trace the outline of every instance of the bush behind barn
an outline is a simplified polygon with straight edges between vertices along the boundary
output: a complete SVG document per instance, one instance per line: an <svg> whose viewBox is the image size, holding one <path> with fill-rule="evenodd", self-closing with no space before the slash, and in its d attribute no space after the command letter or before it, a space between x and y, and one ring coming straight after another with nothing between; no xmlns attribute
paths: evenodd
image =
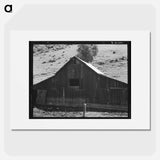
<svg viewBox="0 0 160 160"><path fill-rule="evenodd" d="M77 53L78 51L77 57L78 57L87 62L92 62L94 57L97 55L98 51L98 47L96 45L92 44L79 44L78 46Z"/></svg>

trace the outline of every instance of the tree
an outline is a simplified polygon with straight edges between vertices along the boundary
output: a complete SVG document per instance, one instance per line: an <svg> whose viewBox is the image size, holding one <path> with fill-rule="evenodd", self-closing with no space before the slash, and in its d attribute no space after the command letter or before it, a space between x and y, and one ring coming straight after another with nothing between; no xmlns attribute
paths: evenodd
<svg viewBox="0 0 160 160"><path fill-rule="evenodd" d="M77 57L78 57L87 62L92 62L93 61L93 57L97 55L98 49L98 47L96 45L92 44L79 44L78 46L77 53L78 51Z"/></svg>

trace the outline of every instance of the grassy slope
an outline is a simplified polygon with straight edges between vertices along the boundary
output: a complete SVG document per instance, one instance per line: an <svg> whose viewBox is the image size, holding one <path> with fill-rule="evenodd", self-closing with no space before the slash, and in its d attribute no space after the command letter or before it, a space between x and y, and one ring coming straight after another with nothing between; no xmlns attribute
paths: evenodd
<svg viewBox="0 0 160 160"><path fill-rule="evenodd" d="M40 50L35 50L34 56L33 59L33 70L34 84L35 84L41 81L50 77L56 73L69 59L77 54L77 45L71 45L69 46L65 46L57 50L52 48L50 49L43 49L44 46L39 49ZM92 65L93 65L104 73L108 76L118 80L120 80L124 82L127 82L127 50L126 45L98 45L98 47L99 51L97 55L94 59L92 63Z"/></svg>

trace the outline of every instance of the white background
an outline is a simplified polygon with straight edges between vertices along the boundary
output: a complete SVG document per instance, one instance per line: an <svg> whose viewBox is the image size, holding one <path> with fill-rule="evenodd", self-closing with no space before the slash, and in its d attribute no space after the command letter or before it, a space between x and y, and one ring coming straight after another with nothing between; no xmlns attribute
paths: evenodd
<svg viewBox="0 0 160 160"><path fill-rule="evenodd" d="M10 49L10 91L11 123L11 129L117 129L115 130L122 129L128 130L131 129L150 129L150 66L150 36L149 32L145 31L125 31L127 32L109 31L110 32L102 31L54 31L56 32L50 31L47 32L43 31L11 31L10 36L10 44L8 44ZM33 119L29 119L29 90L28 92L29 86L29 73L29 41L33 41L35 40L40 41L44 41L48 40L53 41L78 41L76 40L85 41L107 41L111 40L116 41L131 41L131 70L132 68L131 75L131 119L79 119L47 119L43 120Z"/></svg>
<svg viewBox="0 0 160 160"><path fill-rule="evenodd" d="M160 90L160 74L159 70L160 66L159 59L160 61L160 48L159 44L160 40L160 0L99 0L82 0L78 2L78 6L80 10L75 9L74 15L71 5L68 9L50 5L55 2L48 0L43 1L41 0L11 0L7 3L11 2L14 6L14 10L12 14L7 14L3 12L3 4L6 4L6 1L1 1L2 5L0 5L0 43L1 55L0 61L2 76L0 85L2 89L1 94L0 123L0 159L9 160L28 160L35 159L39 160L43 159L47 160L54 159L107 159L115 160L116 159L128 160L132 159L149 160L156 160L160 159L160 115L159 117L160 110L159 108L160 104L159 100ZM10 80L6 79L8 73L4 71L9 67L8 58L5 54L4 49L4 44L6 45L4 35L6 35L6 29L10 30L14 28L18 30L25 29L33 29L37 30L48 29L63 30L61 29L73 30L77 29L88 30L148 30L152 31L152 53L151 57L152 67L152 102L151 100L152 108L152 124L151 131L106 131L102 132L76 131L77 132L70 131L64 132L56 131L26 131L14 132L10 130L9 101L7 101L9 94L7 91ZM22 4L32 4L41 3L49 4L53 10L43 12L43 8L47 6L43 6L41 11L31 7L22 10ZM69 0L58 0L58 4L77 4L76 0L73 1ZM56 14L48 17L54 19L47 21L46 14L53 12L58 13L58 11L65 14ZM90 4L86 7L91 11L84 11L80 4ZM89 6L95 4L96 10L92 11ZM94 19L85 15L95 15L97 24ZM64 17L63 21L57 19L61 16ZM73 20L74 16L81 20ZM34 19L38 14L40 18ZM5 80L3 79L3 75L5 75ZM14 20L15 16L18 21ZM102 15L104 16L102 20Z"/></svg>

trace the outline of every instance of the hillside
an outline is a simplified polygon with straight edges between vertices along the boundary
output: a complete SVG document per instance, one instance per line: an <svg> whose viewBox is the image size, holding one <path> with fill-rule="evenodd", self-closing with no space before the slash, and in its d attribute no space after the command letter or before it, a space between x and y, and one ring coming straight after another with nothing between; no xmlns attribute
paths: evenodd
<svg viewBox="0 0 160 160"><path fill-rule="evenodd" d="M34 50L33 61L33 83L35 84L52 76L72 57L76 55L77 55L77 45L35 45L33 49ZM98 47L98 53L97 55L91 63L94 66L104 73L106 75L112 78L125 82L127 82L127 61L128 63L127 56L127 45L97 45Z"/></svg>

